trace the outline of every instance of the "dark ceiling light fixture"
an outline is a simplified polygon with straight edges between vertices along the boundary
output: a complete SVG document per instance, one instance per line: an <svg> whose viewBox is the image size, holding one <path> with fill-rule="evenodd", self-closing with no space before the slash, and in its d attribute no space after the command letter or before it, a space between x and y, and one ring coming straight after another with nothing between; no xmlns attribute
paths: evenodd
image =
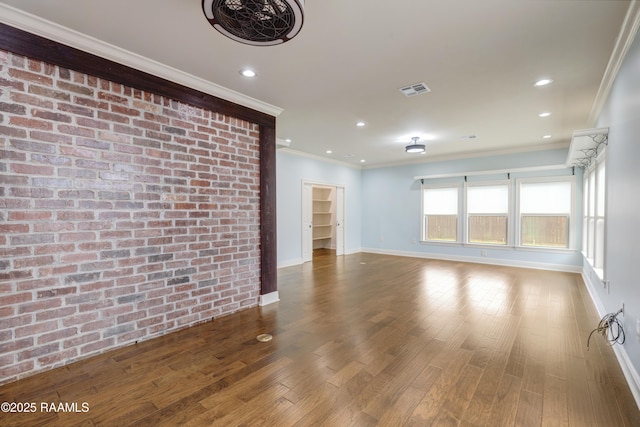
<svg viewBox="0 0 640 427"><path fill-rule="evenodd" d="M291 39L297 35L302 27L303 21L303 12L304 0L202 0L202 6L204 14L211 25L222 34L238 42L255 46L271 46L283 43Z"/></svg>
<svg viewBox="0 0 640 427"><path fill-rule="evenodd" d="M405 151L408 153L423 153L426 151L426 147L424 144L420 144L419 141L420 137L411 137L412 143L410 144L405 147Z"/></svg>

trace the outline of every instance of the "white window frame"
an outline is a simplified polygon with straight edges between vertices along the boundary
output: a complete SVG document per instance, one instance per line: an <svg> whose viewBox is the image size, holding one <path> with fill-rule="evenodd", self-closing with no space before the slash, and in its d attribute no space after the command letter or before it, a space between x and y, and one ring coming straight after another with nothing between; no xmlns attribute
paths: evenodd
<svg viewBox="0 0 640 427"><path fill-rule="evenodd" d="M516 191L515 202L515 230L514 230L516 245L518 249L553 251L575 251L576 245L576 180L574 175L569 176L558 176L534 178L520 178L516 180L515 191ZM522 225L521 198L521 184L538 183L548 183L550 182L570 182L571 186L571 204L569 216L568 237L568 248L562 248L546 246L531 246L522 244Z"/></svg>
<svg viewBox="0 0 640 427"><path fill-rule="evenodd" d="M484 246L495 248L508 248L513 246L512 239L512 227L511 225L513 220L512 213L512 195L511 180L507 179L508 180L490 180L484 181L480 180L471 182L465 182L464 189L464 207L463 211L464 233L464 244L466 245L479 247ZM499 244L472 242L469 241L469 222L468 199L468 191L469 187L496 186L499 185L506 185L507 189L506 238L504 244Z"/></svg>
<svg viewBox="0 0 640 427"><path fill-rule="evenodd" d="M584 171L583 178L583 232L582 253L584 257L589 263L600 279L604 279L605 275L606 255L606 237L607 221L606 202L607 194L606 187L607 185L606 174L607 167L606 162L606 146L598 155L591 165ZM602 220L602 234L598 233L598 222ZM602 203L603 209L602 216L598 210L598 205ZM602 172L600 168L601 164L604 168L604 177L598 176ZM592 178L595 188L591 192L591 186L589 182ZM592 204L594 208L594 212L592 216L589 208ZM590 248L590 242L593 238L593 248ZM599 191L601 184L604 188ZM605 200L598 200L601 196Z"/></svg>
<svg viewBox="0 0 640 427"><path fill-rule="evenodd" d="M421 189L421 242L432 244L443 244L452 245L461 243L464 229L462 223L461 212L463 211L461 204L464 197L460 197L463 193L462 185L459 183L444 183L440 184L422 184ZM427 230L425 226L425 218L426 214L424 209L425 203L424 197L425 193L425 190L432 189L441 189L444 188L456 188L458 195L457 217L456 228L456 241L431 240L426 237Z"/></svg>

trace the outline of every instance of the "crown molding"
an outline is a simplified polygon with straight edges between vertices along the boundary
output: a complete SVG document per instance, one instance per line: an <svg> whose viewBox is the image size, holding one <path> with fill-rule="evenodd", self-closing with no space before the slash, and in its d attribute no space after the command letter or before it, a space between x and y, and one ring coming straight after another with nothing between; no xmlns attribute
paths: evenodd
<svg viewBox="0 0 640 427"><path fill-rule="evenodd" d="M542 151L565 149L569 148L569 142L555 142L557 143L541 144L534 146L507 148L509 149L499 149L478 151L448 154L444 155L428 155L430 154L415 156L416 160L406 161L401 161L375 165L365 165L361 169L375 169L420 164L469 159L476 158L501 156L502 155L518 154Z"/></svg>
<svg viewBox="0 0 640 427"><path fill-rule="evenodd" d="M10 26L80 50L111 61L127 66L221 99L276 117L282 113L283 109L237 92L169 66L134 53L68 28L4 4L0 2L0 22Z"/></svg>
<svg viewBox="0 0 640 427"><path fill-rule="evenodd" d="M635 39L640 27L640 2L633 0L630 4L626 15L622 25L614 48L610 58L597 93L587 122L587 126L594 126L609 95L615 80L628 51Z"/></svg>
<svg viewBox="0 0 640 427"><path fill-rule="evenodd" d="M289 148L284 147L282 148L278 148L277 152L282 152L300 157L304 157L319 161L333 164L354 169L362 171L363 167L359 165L350 164L350 163L334 159L313 154Z"/></svg>

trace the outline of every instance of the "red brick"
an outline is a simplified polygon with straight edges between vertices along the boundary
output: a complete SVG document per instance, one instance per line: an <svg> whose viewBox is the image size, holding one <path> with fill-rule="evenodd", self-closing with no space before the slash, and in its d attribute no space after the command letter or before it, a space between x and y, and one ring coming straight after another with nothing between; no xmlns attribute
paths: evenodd
<svg viewBox="0 0 640 427"><path fill-rule="evenodd" d="M14 268L18 268L21 269L30 267L34 267L46 265L50 265L54 263L55 259L53 256L49 255L50 256L44 256L28 258L23 258L14 260Z"/></svg>
<svg viewBox="0 0 640 427"><path fill-rule="evenodd" d="M101 91L99 92L98 93L98 99L104 100L113 103L128 104L128 98L120 96L118 96L114 94L102 91Z"/></svg>
<svg viewBox="0 0 640 427"><path fill-rule="evenodd" d="M24 362L14 364L10 366L4 367L0 370L0 378L2 378L7 382L13 381L17 379L19 375L23 374L27 372L32 372L34 369L34 360L29 360Z"/></svg>
<svg viewBox="0 0 640 427"><path fill-rule="evenodd" d="M8 224L4 223L6 224L0 224L0 234L19 233L28 233L29 231L29 225L27 224Z"/></svg>
<svg viewBox="0 0 640 427"><path fill-rule="evenodd" d="M26 302L32 300L32 293L27 292L16 294L0 297L0 307L10 305Z"/></svg>
<svg viewBox="0 0 640 427"><path fill-rule="evenodd" d="M36 313L36 321L42 321L52 319L60 319L69 317L75 314L77 309L73 307L64 307L53 310L42 311Z"/></svg>
<svg viewBox="0 0 640 427"><path fill-rule="evenodd" d="M52 353L58 351L60 347L60 343L52 343L44 345L37 347L33 347L27 350L22 351L17 354L17 361L20 362L24 360L38 357Z"/></svg>
<svg viewBox="0 0 640 427"><path fill-rule="evenodd" d="M45 366L56 366L61 362L65 362L71 359L75 359L78 355L78 351L75 347L64 351L58 352L44 356L38 358L37 360L40 365Z"/></svg>
<svg viewBox="0 0 640 427"><path fill-rule="evenodd" d="M57 81L57 87L62 90L65 91L73 92L77 94L88 96L90 97L94 95L94 91L92 88L63 81Z"/></svg>
<svg viewBox="0 0 640 427"><path fill-rule="evenodd" d="M47 300L42 300L23 304L18 306L17 314L32 313L37 311L46 310L52 308L60 307L62 303L62 299L51 299Z"/></svg>
<svg viewBox="0 0 640 427"><path fill-rule="evenodd" d="M49 77L44 76L40 74L12 68L9 70L8 75L18 80L23 80L27 82L31 82L38 83L42 84L46 86L51 86L53 83L53 79Z"/></svg>
<svg viewBox="0 0 640 427"><path fill-rule="evenodd" d="M72 337L77 335L77 328L65 328L67 329L56 330L58 331L43 334L37 338L37 344L42 345L40 344L45 344L54 341L60 341L66 338Z"/></svg>
<svg viewBox="0 0 640 427"><path fill-rule="evenodd" d="M70 115L41 110L33 109L31 111L31 115L34 117L40 118L45 120L49 120L59 122L71 123L72 119Z"/></svg>
<svg viewBox="0 0 640 427"><path fill-rule="evenodd" d="M70 101L71 96L67 93L50 88L33 85L29 85L28 90L29 94L37 95L58 100L66 101Z"/></svg>
<svg viewBox="0 0 640 427"><path fill-rule="evenodd" d="M20 338L32 336L55 330L57 329L57 320L47 322L34 324L17 328L14 331L15 337Z"/></svg>
<svg viewBox="0 0 640 427"><path fill-rule="evenodd" d="M69 242L90 241L94 241L96 238L96 234L92 232L79 232L75 233L63 233L59 234L59 242Z"/></svg>
<svg viewBox="0 0 640 427"><path fill-rule="evenodd" d="M25 117L20 117L14 116L9 119L9 124L18 127L33 129L44 130L50 131L53 130L53 124L49 122L42 120L38 120Z"/></svg>
<svg viewBox="0 0 640 427"><path fill-rule="evenodd" d="M70 348L75 349L84 344L97 341L101 339L100 333L96 332L91 333L77 336L63 341L63 348Z"/></svg>
<svg viewBox="0 0 640 427"><path fill-rule="evenodd" d="M14 330L31 340L25 348L16 349L24 360L13 372L45 369L65 363L68 358L83 358L111 348L201 322L206 319L256 304L259 287L259 185L258 126L80 73L11 55L14 66L24 68L11 82L0 79L0 84L13 89L8 102L0 103L0 111L7 113L0 133L9 136L9 145L0 154L12 176L4 176L6 220L0 227L0 254L7 259L1 278L15 286L7 289L13 302L0 308L6 339L12 339ZM45 347L49 344L61 344L62 348Z"/></svg>
<svg viewBox="0 0 640 427"><path fill-rule="evenodd" d="M117 336L117 343L120 344L124 344L133 342L137 342L137 340L142 339L147 336L147 332L144 330L135 330L128 333L121 334Z"/></svg>
<svg viewBox="0 0 640 427"><path fill-rule="evenodd" d="M115 338L111 337L106 339L102 339L96 342L91 343L81 347L79 352L83 355L90 354L94 354L100 350L114 345L114 339Z"/></svg>
<svg viewBox="0 0 640 427"><path fill-rule="evenodd" d="M0 356L0 367L5 367L9 365L13 365L15 362L15 355L11 354L7 355Z"/></svg>
<svg viewBox="0 0 640 427"><path fill-rule="evenodd" d="M10 211L8 215L8 221L37 221L48 220L52 218L52 213L45 211Z"/></svg>
<svg viewBox="0 0 640 427"><path fill-rule="evenodd" d="M62 324L66 327L78 325L82 325L96 320L99 316L98 312L91 312L89 313L79 314L69 317L62 319Z"/></svg>

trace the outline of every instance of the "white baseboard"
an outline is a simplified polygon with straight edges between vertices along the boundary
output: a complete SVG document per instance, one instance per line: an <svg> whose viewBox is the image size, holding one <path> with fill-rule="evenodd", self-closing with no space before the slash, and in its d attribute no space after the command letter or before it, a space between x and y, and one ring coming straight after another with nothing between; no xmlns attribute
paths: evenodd
<svg viewBox="0 0 640 427"><path fill-rule="evenodd" d="M345 250L344 256L345 255L351 255L357 253L363 252L362 248L355 248L357 249L353 249Z"/></svg>
<svg viewBox="0 0 640 427"><path fill-rule="evenodd" d="M277 269L298 265L300 265L304 263L302 259L303 258L297 258L293 259L281 261L278 261ZM353 254L362 252L362 248L357 248L355 249L351 249L345 250L344 256L345 255L351 255Z"/></svg>
<svg viewBox="0 0 640 427"><path fill-rule="evenodd" d="M277 267L278 269L281 268L289 267L297 265L303 264L303 262L302 258L299 258L295 259L287 260L283 261L279 261Z"/></svg>
<svg viewBox="0 0 640 427"><path fill-rule="evenodd" d="M279 296L279 291L275 291L268 294L260 295L260 299L259 304L261 306L265 306L280 301Z"/></svg>
<svg viewBox="0 0 640 427"><path fill-rule="evenodd" d="M621 368L633 395L639 410L640 408L640 376L631 361L623 345L613 345L612 347ZM603 317L607 312L597 293L595 284L590 279L591 276L584 268L582 272L582 277L588 292L600 316Z"/></svg>
<svg viewBox="0 0 640 427"><path fill-rule="evenodd" d="M524 261L520 260L509 260L494 258L465 256L445 254L441 254L407 251L385 250L374 248L363 248L362 252L411 257L449 261L477 263L483 264L536 269L576 273L580 273L582 270L581 266L541 263Z"/></svg>

